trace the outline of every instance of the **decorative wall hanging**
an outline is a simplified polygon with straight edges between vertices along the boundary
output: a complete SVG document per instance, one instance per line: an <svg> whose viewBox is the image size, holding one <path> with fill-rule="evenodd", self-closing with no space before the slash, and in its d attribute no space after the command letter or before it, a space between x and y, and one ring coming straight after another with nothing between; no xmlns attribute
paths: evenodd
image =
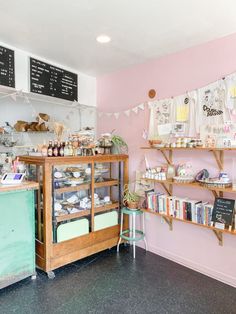
<svg viewBox="0 0 236 314"><path fill-rule="evenodd" d="M173 104L173 100L171 99L166 99L162 100L158 100L150 103L149 101L150 114L149 133L149 138L155 138L159 136L164 135L166 134L166 130L163 130L162 125L167 125L171 123L172 122L171 115Z"/></svg>
<svg viewBox="0 0 236 314"><path fill-rule="evenodd" d="M236 74L231 74L233 75L230 75L225 78L226 90L226 107L228 110L229 115L230 119L231 119L236 116Z"/></svg>
<svg viewBox="0 0 236 314"><path fill-rule="evenodd" d="M151 99L155 98L156 94L156 93L155 89L150 89L148 93L149 98Z"/></svg>
<svg viewBox="0 0 236 314"><path fill-rule="evenodd" d="M200 88L198 92L199 96L199 117L198 115L199 121L199 125L206 124L216 124L223 123L225 119L225 113L226 115L225 109L226 97L226 88L224 80L222 80L211 84L203 88Z"/></svg>

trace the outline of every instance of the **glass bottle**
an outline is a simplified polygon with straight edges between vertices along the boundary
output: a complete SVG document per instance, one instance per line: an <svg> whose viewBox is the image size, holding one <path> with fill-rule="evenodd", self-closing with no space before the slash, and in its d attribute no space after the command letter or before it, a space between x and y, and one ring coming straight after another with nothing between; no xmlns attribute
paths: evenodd
<svg viewBox="0 0 236 314"><path fill-rule="evenodd" d="M46 157L47 155L48 157L48 148L45 141L44 141L43 145L41 149L41 152L42 156Z"/></svg>
<svg viewBox="0 0 236 314"><path fill-rule="evenodd" d="M53 149L53 156L56 157L58 156L58 143L55 139Z"/></svg>
<svg viewBox="0 0 236 314"><path fill-rule="evenodd" d="M69 156L69 151L68 142L66 142L64 148L64 156Z"/></svg>
<svg viewBox="0 0 236 314"><path fill-rule="evenodd" d="M65 143L63 142L61 142L59 154L62 158L64 155L64 151Z"/></svg>
<svg viewBox="0 0 236 314"><path fill-rule="evenodd" d="M71 156L73 155L73 148L71 140L68 145L68 155Z"/></svg>
<svg viewBox="0 0 236 314"><path fill-rule="evenodd" d="M61 145L60 141L58 141L57 146L58 157L59 155L60 157L60 151Z"/></svg>
<svg viewBox="0 0 236 314"><path fill-rule="evenodd" d="M47 148L47 153L48 157L52 157L53 155L53 150L52 141L49 141L48 150Z"/></svg>

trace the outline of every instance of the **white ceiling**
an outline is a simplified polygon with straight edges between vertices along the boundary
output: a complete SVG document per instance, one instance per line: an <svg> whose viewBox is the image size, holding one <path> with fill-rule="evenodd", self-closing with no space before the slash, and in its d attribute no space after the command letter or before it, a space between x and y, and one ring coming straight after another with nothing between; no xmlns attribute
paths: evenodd
<svg viewBox="0 0 236 314"><path fill-rule="evenodd" d="M236 0L230 0L6 0L0 0L0 41L43 57L55 62L91 75L98 76L136 64L145 62L153 58L160 57L211 40L236 32ZM109 44L100 45L95 39L101 32L111 36L112 40Z"/></svg>

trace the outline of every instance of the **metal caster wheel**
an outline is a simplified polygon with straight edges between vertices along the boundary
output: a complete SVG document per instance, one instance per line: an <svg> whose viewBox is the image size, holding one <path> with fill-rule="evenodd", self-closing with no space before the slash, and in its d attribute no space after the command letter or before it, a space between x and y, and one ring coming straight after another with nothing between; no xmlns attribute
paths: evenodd
<svg viewBox="0 0 236 314"><path fill-rule="evenodd" d="M49 271L48 270L47 275L49 279L54 279L55 277L55 273L53 271Z"/></svg>

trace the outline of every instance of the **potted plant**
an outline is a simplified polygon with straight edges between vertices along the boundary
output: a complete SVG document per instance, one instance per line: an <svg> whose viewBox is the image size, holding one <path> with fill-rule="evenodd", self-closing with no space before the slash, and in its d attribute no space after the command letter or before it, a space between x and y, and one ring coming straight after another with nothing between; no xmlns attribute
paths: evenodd
<svg viewBox="0 0 236 314"><path fill-rule="evenodd" d="M113 143L112 149L112 153L115 154L127 153L128 151L128 146L127 144L121 136L117 135L112 135L111 139L112 145Z"/></svg>
<svg viewBox="0 0 236 314"><path fill-rule="evenodd" d="M124 193L123 200L123 204L130 209L137 209L138 207L139 200L140 198L138 194L134 192L130 191L128 184L125 184L124 187Z"/></svg>

